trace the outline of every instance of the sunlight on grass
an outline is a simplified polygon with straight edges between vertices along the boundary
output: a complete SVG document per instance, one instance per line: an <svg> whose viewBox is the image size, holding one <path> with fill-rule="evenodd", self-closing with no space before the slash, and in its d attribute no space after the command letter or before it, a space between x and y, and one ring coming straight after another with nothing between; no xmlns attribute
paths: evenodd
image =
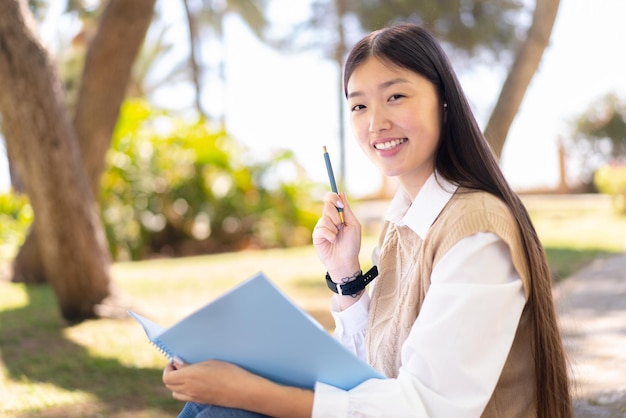
<svg viewBox="0 0 626 418"><path fill-rule="evenodd" d="M573 213L567 218L561 215L539 217L535 223L545 245L560 247L565 247L581 249L590 248L603 249L616 252L624 252L626 248L626 218L617 216L607 211L600 220L595 214L583 213ZM575 217L576 221L575 229L573 228L572 221Z"/></svg>
<svg viewBox="0 0 626 418"><path fill-rule="evenodd" d="M626 252L626 217L617 215L614 211L609 197L600 195L580 195L566 196L554 196L549 199L539 196L524 196L523 200L528 209L542 243L546 250L553 275L556 280L561 280L568 277L598 257L604 257L613 254Z"/></svg>
<svg viewBox="0 0 626 418"><path fill-rule="evenodd" d="M94 402L93 396L87 393L74 390L70 391L61 389L55 385L38 382L32 382L24 377L17 381L9 381L6 385L0 386L0 412L0 416L15 416L13 415L1 415L2 413L6 413L32 410L36 411L48 408L79 403Z"/></svg>
<svg viewBox="0 0 626 418"><path fill-rule="evenodd" d="M26 305L29 303L29 298L27 293L23 284L16 284L9 286L4 286L0 287L1 291L0 292L0 309L5 310L16 309Z"/></svg>
<svg viewBox="0 0 626 418"><path fill-rule="evenodd" d="M87 321L81 324L66 328L63 333L66 338L85 348L88 356L104 359L114 359L125 366L142 368L147 367L151 368L155 367L162 368L167 363L162 354L150 345L138 325L133 321L122 322L115 320L104 319L100 320Z"/></svg>
<svg viewBox="0 0 626 418"><path fill-rule="evenodd" d="M567 196L553 198L548 201L539 197L529 196L523 198L543 244L552 247L563 247L579 249L600 249L613 252L626 252L626 217L615 214L609 196L581 195L583 196Z"/></svg>

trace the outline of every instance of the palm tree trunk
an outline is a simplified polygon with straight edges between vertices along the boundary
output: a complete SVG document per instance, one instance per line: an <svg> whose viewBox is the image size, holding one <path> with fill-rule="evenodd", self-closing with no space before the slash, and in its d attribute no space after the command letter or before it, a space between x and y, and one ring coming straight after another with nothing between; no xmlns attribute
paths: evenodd
<svg viewBox="0 0 626 418"><path fill-rule="evenodd" d="M0 89L0 110L2 114L5 137L11 148L14 161L23 177L26 190L35 213L33 226L38 234L38 249L46 275L56 294L63 317L73 321L95 316L95 307L111 295L108 252L94 202L81 164L77 141L64 105L61 84L43 46L37 40L34 20L25 1L3 1L3 12L0 16Z"/></svg>
<svg viewBox="0 0 626 418"><path fill-rule="evenodd" d="M125 97L131 76L133 64L142 45L153 15L155 0L110 0L100 20L96 34L88 49L75 111L74 125L80 146L80 151L91 188L97 198L100 187L100 177L104 169L106 152L110 147L113 132L118 119L121 105Z"/></svg>
<svg viewBox="0 0 626 418"><path fill-rule="evenodd" d="M131 68L151 20L155 0L112 0L108 3L96 35L88 51L73 127L65 106L61 84L44 48L37 39L34 20L25 0L3 0L3 12L0 16L0 104L7 143L12 150L12 158L24 180L26 190L35 213L33 228L14 263L14 278L31 281L48 280L55 291L63 317L71 321L105 315L116 315L124 310L103 309L104 304L115 303L116 293L109 276L110 259L94 196L99 188L99 179L129 78Z"/></svg>
<svg viewBox="0 0 626 418"><path fill-rule="evenodd" d="M544 52L548 45L559 6L559 0L537 0L532 22L525 40L517 54L503 86L499 97L485 129L485 135L495 154L499 159L509 130L518 111L527 89L540 64Z"/></svg>

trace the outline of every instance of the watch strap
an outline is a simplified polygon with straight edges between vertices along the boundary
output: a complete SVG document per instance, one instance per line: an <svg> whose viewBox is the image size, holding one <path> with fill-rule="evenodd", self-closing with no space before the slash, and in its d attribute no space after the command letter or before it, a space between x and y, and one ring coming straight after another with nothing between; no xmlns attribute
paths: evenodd
<svg viewBox="0 0 626 418"><path fill-rule="evenodd" d="M377 266L373 266L369 271L364 274L361 271L354 280L344 284L338 284L332 281L329 274L326 272L326 280L328 288L335 293L342 295L354 295L360 292L378 276L378 271Z"/></svg>

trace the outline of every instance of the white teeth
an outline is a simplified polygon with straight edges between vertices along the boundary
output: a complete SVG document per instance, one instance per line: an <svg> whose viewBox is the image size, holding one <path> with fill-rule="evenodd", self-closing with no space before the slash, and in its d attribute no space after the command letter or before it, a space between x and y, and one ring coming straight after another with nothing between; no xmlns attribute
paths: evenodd
<svg viewBox="0 0 626 418"><path fill-rule="evenodd" d="M397 146L403 143L407 140L406 138L402 138L400 139L396 139L392 140L382 143L375 144L374 147L379 150L388 150Z"/></svg>

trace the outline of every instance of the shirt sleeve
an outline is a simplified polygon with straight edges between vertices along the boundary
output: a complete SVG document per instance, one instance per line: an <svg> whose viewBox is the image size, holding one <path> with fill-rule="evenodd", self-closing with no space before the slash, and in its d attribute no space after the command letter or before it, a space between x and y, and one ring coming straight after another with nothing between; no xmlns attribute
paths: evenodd
<svg viewBox="0 0 626 418"><path fill-rule="evenodd" d="M459 241L440 261L432 272L430 287L418 316L401 351L402 365L397 379L369 380L349 391L345 391L320 383L316 384L313 417L344 417L383 416L445 418L453 416L459 418L480 416L492 394L510 350L526 299L521 280L513 265L509 249L505 242L493 233L478 233ZM363 355L369 297L342 312L333 312L337 326L335 336L352 350Z"/></svg>
<svg viewBox="0 0 626 418"><path fill-rule="evenodd" d="M338 296L334 294L331 300L331 313L335 322L335 330L333 336L344 346L360 358L366 361L365 344L365 337L368 318L369 306L370 300L369 293L365 292L358 301L345 310L341 311L337 300Z"/></svg>

